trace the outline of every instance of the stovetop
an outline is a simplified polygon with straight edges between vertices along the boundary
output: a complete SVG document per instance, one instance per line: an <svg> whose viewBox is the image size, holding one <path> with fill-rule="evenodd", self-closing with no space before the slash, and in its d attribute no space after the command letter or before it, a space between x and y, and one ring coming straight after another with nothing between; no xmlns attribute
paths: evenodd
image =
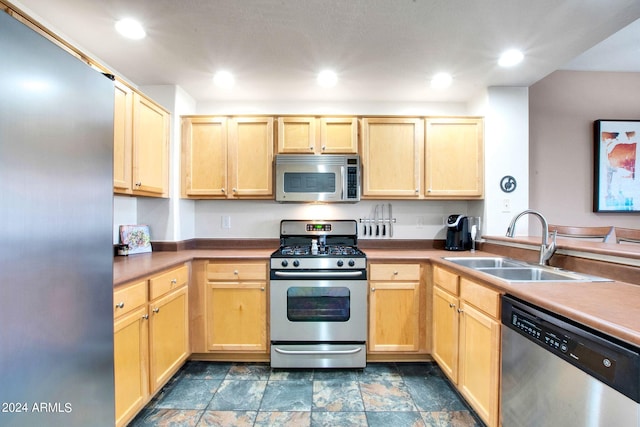
<svg viewBox="0 0 640 427"><path fill-rule="evenodd" d="M322 257L362 257L366 255L356 247L340 245L319 246L316 254L314 254L310 245L297 245L295 246L285 246L278 249L273 255L286 257L291 256L299 257L303 256L313 257L317 256Z"/></svg>
<svg viewBox="0 0 640 427"><path fill-rule="evenodd" d="M355 220L282 220L280 230L280 248L271 255L271 269L280 269L315 270L322 269L361 269L366 268L366 254L357 248L357 224Z"/></svg>

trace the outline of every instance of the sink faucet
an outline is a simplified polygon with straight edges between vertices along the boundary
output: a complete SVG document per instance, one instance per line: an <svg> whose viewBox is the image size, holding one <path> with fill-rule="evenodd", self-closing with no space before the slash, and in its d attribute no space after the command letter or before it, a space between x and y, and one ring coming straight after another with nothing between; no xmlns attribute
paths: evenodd
<svg viewBox="0 0 640 427"><path fill-rule="evenodd" d="M551 243L548 242L549 233L549 229L547 220L540 212L528 209L518 214L511 220L506 233L506 237L513 237L514 235L516 222L524 215L529 214L536 216L540 220L542 227L542 237L540 250L539 265L546 265L548 261L552 256L556 248L556 231L554 231Z"/></svg>

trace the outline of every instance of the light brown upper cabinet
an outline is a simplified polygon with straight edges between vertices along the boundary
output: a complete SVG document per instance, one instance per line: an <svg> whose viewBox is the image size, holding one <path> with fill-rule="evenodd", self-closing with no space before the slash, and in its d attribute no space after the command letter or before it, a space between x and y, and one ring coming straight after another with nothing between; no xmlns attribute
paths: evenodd
<svg viewBox="0 0 640 427"><path fill-rule="evenodd" d="M278 125L277 150L279 154L342 154L357 153L357 119L352 117L279 117L277 121Z"/></svg>
<svg viewBox="0 0 640 427"><path fill-rule="evenodd" d="M484 156L483 145L484 135L482 118L471 117L471 118L426 118L425 143L425 198L482 198L484 193Z"/></svg>
<svg viewBox="0 0 640 427"><path fill-rule="evenodd" d="M160 106L116 79L115 85L114 132L114 193L121 194L160 197L168 197L169 143L170 114Z"/></svg>
<svg viewBox="0 0 640 427"><path fill-rule="evenodd" d="M273 197L272 176L273 152L273 117L237 117L185 116L182 120L182 197L191 198L240 198L267 199Z"/></svg>
<svg viewBox="0 0 640 427"><path fill-rule="evenodd" d="M362 192L363 198L420 198L421 194L422 168L422 157L424 142L424 121L419 118L362 118L362 157L363 185Z"/></svg>
<svg viewBox="0 0 640 427"><path fill-rule="evenodd" d="M116 80L114 88L115 92L114 113L114 173L113 177L114 181L114 193L131 194L132 190L132 147L133 135L132 131L133 121L133 91L127 86Z"/></svg>

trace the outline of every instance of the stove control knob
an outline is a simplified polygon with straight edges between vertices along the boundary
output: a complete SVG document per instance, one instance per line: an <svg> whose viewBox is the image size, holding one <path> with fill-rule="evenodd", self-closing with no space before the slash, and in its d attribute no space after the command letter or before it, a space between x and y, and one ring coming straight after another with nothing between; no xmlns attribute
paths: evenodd
<svg viewBox="0 0 640 427"><path fill-rule="evenodd" d="M288 266L288 262L287 260L283 260L281 263L282 267L286 267Z"/></svg>
<svg viewBox="0 0 640 427"><path fill-rule="evenodd" d="M355 266L355 262L352 258L351 260L349 260L348 264L350 267L354 267Z"/></svg>
<svg viewBox="0 0 640 427"><path fill-rule="evenodd" d="M293 266L296 267L298 267L300 264L299 260L294 260L293 262Z"/></svg>
<svg viewBox="0 0 640 427"><path fill-rule="evenodd" d="M343 260L338 260L337 262L337 266L340 267L342 267L344 264Z"/></svg>

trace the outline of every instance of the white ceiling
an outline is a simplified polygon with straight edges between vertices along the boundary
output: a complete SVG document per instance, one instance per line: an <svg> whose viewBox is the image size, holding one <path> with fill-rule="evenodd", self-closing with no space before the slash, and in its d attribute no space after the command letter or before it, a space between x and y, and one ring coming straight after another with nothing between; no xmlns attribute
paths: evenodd
<svg viewBox="0 0 640 427"><path fill-rule="evenodd" d="M232 0L22 0L13 4L136 85L179 85L198 101L260 101L264 100L465 102L487 86L529 86L557 69L568 69L640 72L640 0ZM114 22L125 16L143 21L148 37L139 41L126 40L114 32ZM514 47L525 51L525 61L513 69L502 69L495 64L501 51ZM218 69L228 69L236 75L236 86L231 90L220 90L213 85L212 76ZM334 68L340 77L336 87L324 90L315 84L315 76L322 68ZM430 77L441 70L453 74L453 85L447 90L434 90L428 84ZM610 36L601 46L587 51Z"/></svg>

